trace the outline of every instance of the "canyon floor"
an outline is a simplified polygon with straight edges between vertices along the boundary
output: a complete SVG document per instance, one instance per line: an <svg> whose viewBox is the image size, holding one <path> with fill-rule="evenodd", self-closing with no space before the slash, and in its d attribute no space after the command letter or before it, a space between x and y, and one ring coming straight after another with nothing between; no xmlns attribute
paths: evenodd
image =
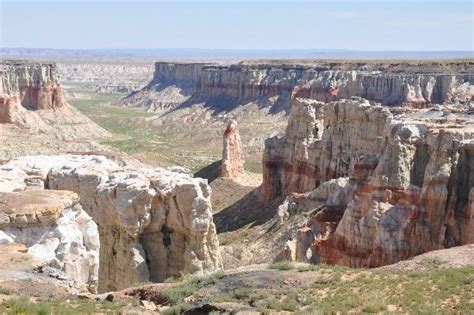
<svg viewBox="0 0 474 315"><path fill-rule="evenodd" d="M113 93L99 93L84 91L68 99L71 105L79 110L100 126L112 134L112 138L98 139L100 144L117 149L130 156L150 165L166 167L176 165L185 167L195 172L215 161L220 160L222 156L222 134L226 124L225 119L221 116L217 116L210 110L198 105L188 109L164 114L151 113L139 108L120 107L109 105L124 95ZM286 126L286 119L283 114L276 116L269 116L255 105L251 105L242 111L237 110L229 115L240 117L239 130L243 139L246 164L245 168L249 171L256 173L261 173L261 157L264 139L269 135L280 134Z"/></svg>

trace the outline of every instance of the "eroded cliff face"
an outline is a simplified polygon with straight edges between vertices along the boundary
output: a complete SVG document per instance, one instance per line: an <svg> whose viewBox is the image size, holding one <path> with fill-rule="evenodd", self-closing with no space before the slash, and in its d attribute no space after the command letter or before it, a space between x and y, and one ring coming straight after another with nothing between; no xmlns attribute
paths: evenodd
<svg viewBox="0 0 474 315"><path fill-rule="evenodd" d="M99 291L107 291L120 289L142 281L162 281L171 276L178 276L182 273L210 273L221 269L221 263L215 227L212 218L210 199L210 189L205 180L194 178L178 169L173 170L157 169L129 169L121 167L106 158L98 156L66 156L45 156L25 157L13 160L0 167L0 191L24 190L31 186L65 190L76 192L80 197L82 206L91 216L98 225L100 236L100 252Z"/></svg>
<svg viewBox="0 0 474 315"><path fill-rule="evenodd" d="M274 137L266 140L263 158L263 182L261 198L265 202L270 201L281 195L287 195L294 192L307 192L316 188L320 183L334 178L348 176L349 170L353 167L359 156L377 154L384 144L383 132L385 127L385 122L391 115L388 109L378 106L371 106L368 101L348 100L327 104L312 100L295 99L292 103L292 110L284 137Z"/></svg>
<svg viewBox="0 0 474 315"><path fill-rule="evenodd" d="M11 122L12 111L20 110L20 106L25 109L32 110L52 109L57 110L63 108L66 104L61 87L58 81L58 72L55 64L25 62L19 61L4 61L0 63L0 122Z"/></svg>
<svg viewBox="0 0 474 315"><path fill-rule="evenodd" d="M474 242L472 196L474 189L474 121L466 111L448 107L443 107L433 110L394 110L390 112L384 107L361 100L347 100L324 104L299 99L293 103L293 109L285 137L267 140L264 158L264 179L262 199L268 201L278 196L299 192L306 194L290 196L283 210L289 212L316 212L301 231L301 240L296 240L302 252L310 250L310 260L357 267L373 267L393 263L431 250ZM314 237L312 243L306 240L308 227ZM332 181L349 178L336 183Z"/></svg>
<svg viewBox="0 0 474 315"><path fill-rule="evenodd" d="M140 103L151 110L161 110L175 107L191 100L195 102L206 102L213 107L219 98L222 102L242 104L263 98L280 97L287 100L292 95L327 102L349 98L355 96L390 106L403 105L414 107L423 107L444 103L468 103L474 95L474 65L469 62L426 62L418 64L409 63L337 62L302 63L298 64L270 63L241 63L234 65L167 63L158 62L155 67L154 79L148 86L128 100L132 104ZM289 109L280 105L280 109Z"/></svg>
<svg viewBox="0 0 474 315"><path fill-rule="evenodd" d="M29 254L34 258L36 264L40 266L49 266L65 272L75 282L74 287L95 293L97 289L99 269L99 234L97 226L88 214L84 211L79 203L79 197L74 193L66 191L50 191L30 189L30 190L18 192L0 193L0 243L15 242L26 246Z"/></svg>

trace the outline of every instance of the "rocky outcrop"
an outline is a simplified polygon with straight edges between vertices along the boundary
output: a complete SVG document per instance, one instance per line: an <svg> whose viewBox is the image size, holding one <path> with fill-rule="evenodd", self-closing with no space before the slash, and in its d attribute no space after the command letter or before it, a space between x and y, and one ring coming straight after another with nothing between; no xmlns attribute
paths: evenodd
<svg viewBox="0 0 474 315"><path fill-rule="evenodd" d="M203 64L184 64L156 62L154 78L146 88L128 98L129 104L141 104L152 110L160 110L174 108L183 104L205 102L212 107L228 107L232 104L243 104L263 98L279 97L285 100L291 95L327 102L349 98L355 96L390 106L403 105L414 107L426 107L441 103L466 104L471 100L474 94L474 75L473 77L474 65L470 62L412 62L386 63L364 62L304 62L298 63L270 62L266 63L244 62L233 65ZM279 110L288 108L288 102L285 107L279 104Z"/></svg>
<svg viewBox="0 0 474 315"><path fill-rule="evenodd" d="M239 133L237 129L237 123L235 120L231 120L228 125L224 133L223 140L223 155L221 167L221 176L236 179L244 170L244 163L242 151L242 146L240 137Z"/></svg>
<svg viewBox="0 0 474 315"><path fill-rule="evenodd" d="M169 170L161 169L130 169L122 167L104 157L96 156L38 156L15 159L0 167L0 191L24 190L32 187L66 190L76 192L81 198L81 205L99 226L100 244L99 292L119 289L141 281L162 281L171 276L178 276L182 273L209 273L218 270L221 265L215 226L213 222L210 199L210 189L205 180L192 177L178 169Z"/></svg>
<svg viewBox="0 0 474 315"><path fill-rule="evenodd" d="M287 195L293 192L307 192L313 190L321 183L330 179L348 176L350 170L361 155L375 154L380 151L384 143L383 133L385 126L385 122L390 115L389 109L378 106L371 106L368 101L348 100L327 104L312 100L295 99L292 103L292 110L284 137L274 137L266 140L263 158L263 182L261 198L265 203L280 195Z"/></svg>
<svg viewBox="0 0 474 315"><path fill-rule="evenodd" d="M15 101L20 103L23 108L31 110L52 109L62 109L65 105L65 101L61 87L58 81L58 71L55 64L39 63L16 61L4 61L0 63L0 104L2 107L7 106ZM6 110L2 109L2 112Z"/></svg>
<svg viewBox="0 0 474 315"><path fill-rule="evenodd" d="M300 246L304 253L308 243L306 229L310 228L315 237L311 249L311 260L357 267L373 267L393 263L427 251L464 244L472 242L474 213L472 209L472 193L474 185L474 122L471 116L461 110L446 106L431 110L392 110L361 100L338 101L323 106L319 102L300 100L293 102L293 109L285 136L267 140L264 158L264 179L262 199L267 201L281 195L289 195L293 192L314 192L291 196L286 202L288 206L284 208L287 212L310 211L314 212L305 229L301 230ZM350 177L337 183L341 177Z"/></svg>
<svg viewBox="0 0 474 315"><path fill-rule="evenodd" d="M28 190L19 192L0 193L0 238L0 243L13 242L24 244L27 248L28 252L40 266L49 266L65 272L70 278L76 282L77 286L95 293L97 289L99 268L99 235L97 226L88 214L84 211L79 203L79 197L75 193L63 191Z"/></svg>

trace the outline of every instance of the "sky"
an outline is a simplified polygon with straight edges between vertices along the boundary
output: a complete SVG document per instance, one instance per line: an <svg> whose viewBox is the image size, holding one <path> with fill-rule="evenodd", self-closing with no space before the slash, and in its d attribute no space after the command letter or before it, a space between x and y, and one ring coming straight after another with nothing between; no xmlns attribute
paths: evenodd
<svg viewBox="0 0 474 315"><path fill-rule="evenodd" d="M421 51L474 50L474 0L326 0L302 1L264 0L216 1L89 0L0 0L0 43L2 48L26 47L31 48L86 49L123 48L187 48L220 49L337 49L386 51L391 50Z"/></svg>

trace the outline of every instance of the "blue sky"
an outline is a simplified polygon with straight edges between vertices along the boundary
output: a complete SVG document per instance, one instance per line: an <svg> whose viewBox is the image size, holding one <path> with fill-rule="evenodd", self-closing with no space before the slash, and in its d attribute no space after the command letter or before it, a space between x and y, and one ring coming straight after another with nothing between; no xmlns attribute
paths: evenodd
<svg viewBox="0 0 474 315"><path fill-rule="evenodd" d="M217 49L342 49L365 50L474 50L474 24L473 0L422 0L400 1L386 0L274 1L267 0L213 1L161 1L65 0L61 1L23 0L0 0L0 47L60 48L75 49L111 48L194 48Z"/></svg>

